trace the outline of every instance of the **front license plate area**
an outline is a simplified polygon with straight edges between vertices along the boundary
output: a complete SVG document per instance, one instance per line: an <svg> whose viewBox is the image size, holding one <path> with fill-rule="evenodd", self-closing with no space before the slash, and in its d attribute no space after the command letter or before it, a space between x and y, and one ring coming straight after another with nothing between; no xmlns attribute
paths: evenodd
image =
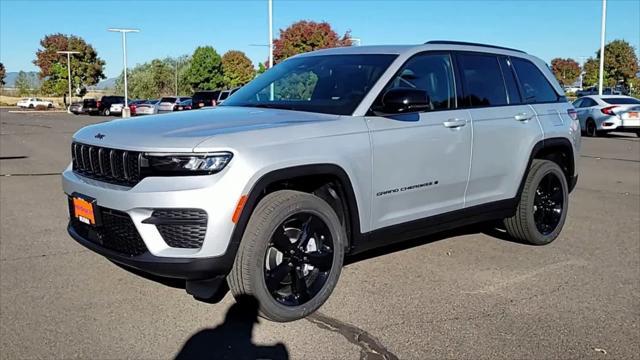
<svg viewBox="0 0 640 360"><path fill-rule="evenodd" d="M94 227L100 225L101 221L99 210L95 199L77 193L73 193L71 197L70 202L72 212L71 216L78 221L90 226Z"/></svg>

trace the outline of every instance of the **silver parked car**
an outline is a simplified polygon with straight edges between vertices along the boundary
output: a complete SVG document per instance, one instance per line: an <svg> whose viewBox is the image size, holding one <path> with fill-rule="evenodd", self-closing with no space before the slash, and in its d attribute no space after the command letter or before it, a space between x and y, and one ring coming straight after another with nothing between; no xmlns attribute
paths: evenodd
<svg viewBox="0 0 640 360"><path fill-rule="evenodd" d="M159 103L158 106L158 112L169 111L174 111L181 102L191 99L191 97L178 97L168 96L170 97L165 97L161 98Z"/></svg>
<svg viewBox="0 0 640 360"><path fill-rule="evenodd" d="M569 192L575 187L581 137L576 114L545 62L521 51L487 45L442 41L416 45L343 47L297 55L281 62L237 91L216 108L96 124L84 127L73 135L71 162L62 175L63 190L68 195L70 214L68 233L82 245L135 272L186 280L186 291L201 300L218 301L225 281L235 297L250 295L258 300L261 315L276 321L291 321L311 314L328 299L338 280L346 256L374 248L479 221L501 220L511 238L537 245L549 244L560 235L569 207Z"/></svg>
<svg viewBox="0 0 640 360"><path fill-rule="evenodd" d="M135 115L150 115L157 114L158 112L158 105L160 101L158 100L148 100L136 105L136 108Z"/></svg>
<svg viewBox="0 0 640 360"><path fill-rule="evenodd" d="M619 132L632 132L640 136L640 113L634 109L640 107L640 100L629 96L619 95L590 95L578 99L573 102L573 106L576 108L582 132L591 137L603 135L608 132L616 131Z"/></svg>

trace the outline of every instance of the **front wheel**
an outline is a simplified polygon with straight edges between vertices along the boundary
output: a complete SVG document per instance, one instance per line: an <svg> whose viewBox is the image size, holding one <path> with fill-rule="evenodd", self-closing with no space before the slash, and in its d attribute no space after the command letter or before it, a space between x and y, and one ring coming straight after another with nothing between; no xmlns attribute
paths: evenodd
<svg viewBox="0 0 640 360"><path fill-rule="evenodd" d="M284 322L300 319L317 310L328 298L336 285L343 265L346 235L338 217L330 205L315 195L296 191L284 190L272 193L264 197L256 207L245 230L232 270L228 278L229 286L235 298L244 295L254 296L260 302L260 315L274 321Z"/></svg>
<svg viewBox="0 0 640 360"><path fill-rule="evenodd" d="M536 245L545 245L556 239L560 232L566 219L568 207L568 186L566 178L561 168L555 163L548 160L534 159L529 170L516 212L513 216L504 220L505 227L509 235L517 240L526 242Z"/></svg>
<svg viewBox="0 0 640 360"><path fill-rule="evenodd" d="M111 114L110 109L106 109L103 111L103 115L105 116L109 116Z"/></svg>

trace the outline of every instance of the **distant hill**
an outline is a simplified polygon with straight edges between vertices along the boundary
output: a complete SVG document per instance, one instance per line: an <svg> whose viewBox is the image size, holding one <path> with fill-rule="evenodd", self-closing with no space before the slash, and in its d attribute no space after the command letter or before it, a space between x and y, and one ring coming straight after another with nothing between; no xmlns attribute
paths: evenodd
<svg viewBox="0 0 640 360"><path fill-rule="evenodd" d="M99 82L99 83L93 86L88 87L88 89L95 89L99 90L112 89L115 87L115 83L117 78L109 78Z"/></svg>
<svg viewBox="0 0 640 360"><path fill-rule="evenodd" d="M97 90L113 89L117 78L109 78L99 82L99 83L93 86L89 86L88 89L99 89ZM15 85L15 81L17 77L19 72L7 72L5 79L5 87L9 88L13 88ZM38 72L34 71L26 72L26 73L36 87L40 85L41 81L38 77Z"/></svg>
<svg viewBox="0 0 640 360"><path fill-rule="evenodd" d="M4 80L5 84L4 86L10 88L14 87L15 85L15 81L18 76L18 72L7 72ZM35 86L39 86L41 82L39 78L38 77L38 72L33 71L27 72L25 72Z"/></svg>

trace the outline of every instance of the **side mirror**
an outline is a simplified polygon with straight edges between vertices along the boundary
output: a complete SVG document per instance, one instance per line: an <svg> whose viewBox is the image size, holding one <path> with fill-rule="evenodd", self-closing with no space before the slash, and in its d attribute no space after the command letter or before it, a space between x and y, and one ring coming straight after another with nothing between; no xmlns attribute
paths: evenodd
<svg viewBox="0 0 640 360"><path fill-rule="evenodd" d="M413 112L430 109L430 100L427 91L409 88L393 88L395 89L390 89L382 96L382 110L386 113L404 113Z"/></svg>

